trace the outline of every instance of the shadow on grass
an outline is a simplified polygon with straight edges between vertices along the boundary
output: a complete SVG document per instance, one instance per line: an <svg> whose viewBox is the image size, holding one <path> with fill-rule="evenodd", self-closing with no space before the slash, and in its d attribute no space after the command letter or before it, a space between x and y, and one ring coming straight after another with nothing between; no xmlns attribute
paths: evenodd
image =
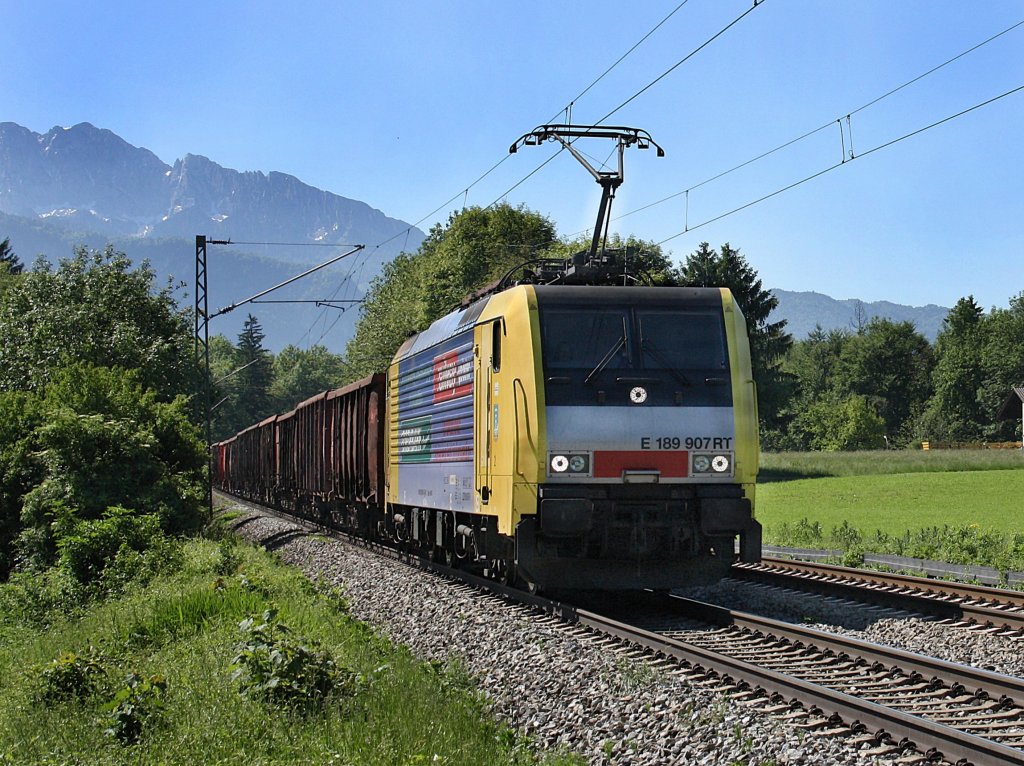
<svg viewBox="0 0 1024 766"><path fill-rule="evenodd" d="M803 479L823 478L833 475L827 472L807 469L798 470L789 468L766 468L762 467L759 471L757 481L758 484L762 484Z"/></svg>

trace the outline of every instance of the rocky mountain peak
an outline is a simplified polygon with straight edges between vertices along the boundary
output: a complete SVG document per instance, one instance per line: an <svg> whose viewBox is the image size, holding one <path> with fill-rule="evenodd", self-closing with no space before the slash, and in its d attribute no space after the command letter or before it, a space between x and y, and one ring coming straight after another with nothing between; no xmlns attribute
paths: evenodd
<svg viewBox="0 0 1024 766"><path fill-rule="evenodd" d="M0 212L40 219L72 231L91 231L107 235L134 237L190 237L198 233L255 240L324 243L370 243L384 241L409 228L408 224L389 218L368 205L309 186L293 176L281 172L239 171L223 167L205 156L190 154L168 166L149 150L131 145L113 132L84 122L69 128L56 127L41 135L13 123L0 123ZM424 235L415 230L412 239L417 245Z"/></svg>

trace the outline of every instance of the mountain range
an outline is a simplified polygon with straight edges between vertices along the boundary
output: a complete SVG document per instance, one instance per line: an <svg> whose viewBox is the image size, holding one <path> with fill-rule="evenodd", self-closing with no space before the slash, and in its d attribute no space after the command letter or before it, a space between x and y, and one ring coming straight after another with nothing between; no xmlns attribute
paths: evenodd
<svg viewBox="0 0 1024 766"><path fill-rule="evenodd" d="M213 240L242 240L247 243L288 243L279 245L246 244L207 247L210 309L236 303L311 266L341 254L357 243L367 249L267 298L303 300L310 303L250 305L211 324L211 331L235 338L249 311L260 318L269 348L278 349L288 343L324 342L339 352L352 332L357 312L315 307L315 300L359 300L385 263L403 250L416 250L424 234L412 225L390 217L367 204L312 187L285 173L241 172L223 167L206 157L190 154L168 165L147 149L133 146L112 132L84 122L39 134L12 122L0 123L0 239L10 237L12 248L28 265L41 252L52 261L69 255L76 244L102 249L109 242L136 261L148 259L162 281L165 276L190 285L179 298L186 306L194 299L195 235L202 234Z"/></svg>
<svg viewBox="0 0 1024 766"><path fill-rule="evenodd" d="M357 312L341 300L358 301L386 262L402 251L413 252L423 240L423 232L360 201L317 189L281 172L239 171L222 167L206 157L189 154L169 165L145 148L135 147L110 131L85 123L40 134L11 122L0 123L0 240L9 236L13 250L29 265L38 253L52 261L69 255L77 244L99 249L110 243L137 262L147 258L160 278L187 284L178 299L187 306L194 298L195 236L202 233L213 239L243 241L248 244L207 247L210 310L237 302L346 251L347 246L364 243L368 248L267 298L304 301L308 303L248 305L211 323L211 331L235 339L248 312L259 317L270 349L321 342L339 353L353 332ZM910 319L929 340L934 338L948 309L932 305L918 308L885 302L863 303L854 299L837 300L812 292L776 290L779 305L771 319L786 319L792 336L800 340L818 324L824 329L852 329L856 323L876 316L899 320ZM318 308L314 302L332 300L337 308ZM258 246L252 243L289 243Z"/></svg>

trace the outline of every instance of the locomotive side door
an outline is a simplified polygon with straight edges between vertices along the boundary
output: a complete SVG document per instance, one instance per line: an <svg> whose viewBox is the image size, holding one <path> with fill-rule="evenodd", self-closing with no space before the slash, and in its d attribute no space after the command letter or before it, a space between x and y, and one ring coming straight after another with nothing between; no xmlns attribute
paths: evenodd
<svg viewBox="0 0 1024 766"><path fill-rule="evenodd" d="M476 490L480 510L486 509L490 501L493 489L492 476L494 467L496 431L499 426L495 386L495 374L500 368L501 320L495 320L475 326L475 359L476 369L474 395L474 419L476 424L474 443Z"/></svg>

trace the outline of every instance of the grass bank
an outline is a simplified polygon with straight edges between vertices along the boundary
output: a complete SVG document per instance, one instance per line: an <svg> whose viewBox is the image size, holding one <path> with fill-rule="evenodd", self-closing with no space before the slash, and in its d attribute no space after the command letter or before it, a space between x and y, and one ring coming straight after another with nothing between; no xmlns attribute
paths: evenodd
<svg viewBox="0 0 1024 766"><path fill-rule="evenodd" d="M443 668L419 662L405 650L393 647L348 615L343 598L318 593L305 578L262 551L247 546L198 540L186 544L184 567L118 599L79 608L72 616L55 611L14 609L0 592L0 764L35 764L43 766L154 764L267 766L285 764L412 766L416 764L581 764L570 756L536 757L512 731L490 719L471 679L456 666ZM314 688L326 694L288 696L293 687L301 692Z"/></svg>
<svg viewBox="0 0 1024 766"><path fill-rule="evenodd" d="M765 529L765 542L772 544L841 549L855 558L858 552L868 551L1024 570L1024 456L1015 450L932 451L886 451L859 453L781 453L764 455L764 481L758 488L758 517Z"/></svg>
<svg viewBox="0 0 1024 766"><path fill-rule="evenodd" d="M849 452L783 452L762 454L759 483L768 484L781 481L813 478L921 473L964 472L1024 469L1024 450L880 450Z"/></svg>

